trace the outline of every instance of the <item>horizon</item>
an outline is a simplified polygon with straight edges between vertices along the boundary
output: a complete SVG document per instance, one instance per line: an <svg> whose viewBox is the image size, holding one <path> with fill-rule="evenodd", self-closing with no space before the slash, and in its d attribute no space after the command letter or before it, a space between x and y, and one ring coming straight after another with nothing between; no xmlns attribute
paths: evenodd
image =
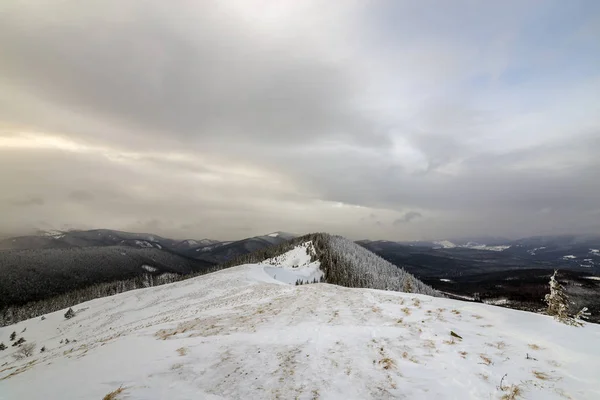
<svg viewBox="0 0 600 400"><path fill-rule="evenodd" d="M499 3L460 0L442 5L435 1L363 1L323 3L318 1L185 2L174 5L155 0L144 2L110 0L88 4L70 0L55 4L11 2L0 6L0 171L0 237L10 237L37 230L102 227L174 237L245 238L286 227L291 232L329 231L349 238L395 240L481 236L522 237L600 232L600 62L600 2L590 0L530 2L511 0Z"/></svg>
<svg viewBox="0 0 600 400"><path fill-rule="evenodd" d="M107 230L135 234L144 234L158 236L164 239L169 239L178 241L195 240L193 241L210 240L215 240L219 242L233 242L256 237L267 236L277 233L289 234L298 237L318 233L317 231L299 233L280 230L240 237L233 237L218 238L206 236L197 237L177 236L164 235L156 232L141 232L125 231L117 229L104 228L74 229L56 230L40 230L20 235L16 235L0 236L0 240L5 240L19 237L36 236L53 236L68 232L86 231ZM411 239L387 239L375 237L351 237L332 232L321 232L324 233L345 237L353 241L386 241L400 243L422 242L459 241L472 241L483 240L478 244L487 244L482 241L486 239L513 241L523 239L543 237L585 237L600 238L600 234L588 233L566 233L554 235L535 235L510 237L497 235L479 235L429 238Z"/></svg>

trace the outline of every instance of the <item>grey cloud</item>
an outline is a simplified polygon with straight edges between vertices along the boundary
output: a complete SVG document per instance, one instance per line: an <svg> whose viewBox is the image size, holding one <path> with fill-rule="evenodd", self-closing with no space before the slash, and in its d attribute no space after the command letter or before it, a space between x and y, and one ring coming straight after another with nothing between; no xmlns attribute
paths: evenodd
<svg viewBox="0 0 600 400"><path fill-rule="evenodd" d="M359 94L359 87L343 67L322 59L299 41L282 42L255 35L243 22L229 16L209 2L200 7L177 8L156 1L142 4L126 2L120 7L123 23L107 25L79 2L68 2L36 12L61 17L57 20L41 18L9 9L0 20L0 43L5 51L0 66L5 81L17 84L33 96L95 119L107 121L112 125L129 127L130 134L125 136L108 132L91 132L89 126L71 126L78 135L109 135L111 141L146 147L157 141L196 146L200 149L226 141L260 142L262 146L303 145L316 141L331 140L355 141L367 146L388 144L387 137L377 134L373 120L353 105L351 99ZM14 106L5 99L7 113L0 116L10 120Z"/></svg>
<svg viewBox="0 0 600 400"><path fill-rule="evenodd" d="M34 197L23 199L18 199L9 201L9 203L15 206L19 207L23 207L40 206L44 205L45 203L44 199L40 197L34 196Z"/></svg>
<svg viewBox="0 0 600 400"><path fill-rule="evenodd" d="M91 192L83 190L76 190L69 193L69 199L74 201L77 202L86 202L91 201L96 197Z"/></svg>
<svg viewBox="0 0 600 400"><path fill-rule="evenodd" d="M88 4L70 0L59 4L7 5L0 14L0 171L11 171L0 175L0 207L11 209L0 230L12 231L44 221L53 226L71 225L146 230L169 236L233 238L251 232L325 230L361 236L364 228L371 235L430 237L490 234L521 236L547 232L595 230L600 200L600 133L592 105L597 103L598 81L590 78L577 87L572 81L506 86L500 82L511 54L510 39L532 7L478 4L477 21L468 21L472 30L453 32L465 21L460 2L450 19L430 3L428 7L406 3L375 5L364 13L334 12L344 1L326 9L314 2L327 18L292 7L290 24L260 24L259 17L240 16L218 2L190 2L176 7L158 0L141 3L112 0ZM545 69L541 62L527 57L518 67ZM36 132L40 136L20 144L21 132ZM561 96L547 96L546 85ZM359 212L345 206L362 206ZM482 46L487 41L501 45ZM56 137L69 143L54 143Z"/></svg>
<svg viewBox="0 0 600 400"><path fill-rule="evenodd" d="M418 212L413 211L409 211L404 214L401 218L395 220L393 223L395 226L403 224L408 223L418 218L422 218L422 214Z"/></svg>

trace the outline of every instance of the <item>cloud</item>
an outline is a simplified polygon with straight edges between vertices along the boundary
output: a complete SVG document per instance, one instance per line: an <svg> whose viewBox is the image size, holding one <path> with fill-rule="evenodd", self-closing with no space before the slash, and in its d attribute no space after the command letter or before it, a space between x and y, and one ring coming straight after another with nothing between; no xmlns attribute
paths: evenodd
<svg viewBox="0 0 600 400"><path fill-rule="evenodd" d="M418 218L422 218L422 214L418 212L414 211L409 211L404 214L401 218L396 219L393 223L395 226L403 224L408 223Z"/></svg>
<svg viewBox="0 0 600 400"><path fill-rule="evenodd" d="M23 207L40 206L44 205L45 203L44 199L40 197L34 196L34 197L23 199L11 200L9 203L12 205L19 207Z"/></svg>
<svg viewBox="0 0 600 400"><path fill-rule="evenodd" d="M0 174L0 211L9 216L0 220L0 233L23 231L40 225L152 230L165 236L232 238L278 230L301 232L323 230L355 237L401 239L488 234L516 236L545 233L591 231L600 200L596 176L600 175L600 123L596 105L600 103L600 57L596 51L598 5L590 1L577 7L546 3L456 1L451 7L439 7L438 2L351 2L285 1L270 5L254 2L183 2L175 6L158 1L137 2L111 0L89 4L68 0L57 4L6 4L0 17L0 169L11 174Z"/></svg>
<svg viewBox="0 0 600 400"><path fill-rule="evenodd" d="M86 202L91 201L93 200L95 196L90 192L83 190L76 190L69 193L69 199L74 201L77 202Z"/></svg>

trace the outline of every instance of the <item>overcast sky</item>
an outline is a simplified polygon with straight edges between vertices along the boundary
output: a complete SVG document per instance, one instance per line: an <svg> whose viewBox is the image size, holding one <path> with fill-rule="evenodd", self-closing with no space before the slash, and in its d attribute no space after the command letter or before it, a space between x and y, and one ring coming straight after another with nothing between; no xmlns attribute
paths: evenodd
<svg viewBox="0 0 600 400"><path fill-rule="evenodd" d="M298 233L324 231L360 238L403 240L484 235L526 236L535 234L600 233L600 1L514 1L440 0L408 1L276 1L52 0L0 1L0 235L22 234L37 229L104 228L149 232L177 238L235 239L280 230Z"/></svg>

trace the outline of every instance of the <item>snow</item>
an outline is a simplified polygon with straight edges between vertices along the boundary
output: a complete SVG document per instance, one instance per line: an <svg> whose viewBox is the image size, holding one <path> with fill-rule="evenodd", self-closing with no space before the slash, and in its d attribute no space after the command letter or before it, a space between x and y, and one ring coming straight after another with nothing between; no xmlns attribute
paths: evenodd
<svg viewBox="0 0 600 400"><path fill-rule="evenodd" d="M273 237L279 237L279 233L277 232L273 233L271 233L266 236Z"/></svg>
<svg viewBox="0 0 600 400"><path fill-rule="evenodd" d="M135 243L139 246L145 248L149 248L153 247L152 244L151 244L146 241L135 240Z"/></svg>
<svg viewBox="0 0 600 400"><path fill-rule="evenodd" d="M433 243L436 244L442 247L443 248L454 248L458 246L447 240L443 240L441 241L437 241Z"/></svg>
<svg viewBox="0 0 600 400"><path fill-rule="evenodd" d="M441 279L440 280L440 281L445 282L452 283L453 281L449 279L443 278Z"/></svg>
<svg viewBox="0 0 600 400"><path fill-rule="evenodd" d="M149 272L156 272L158 269L154 267L147 265L142 265L141 268Z"/></svg>
<svg viewBox="0 0 600 400"><path fill-rule="evenodd" d="M448 249L460 247L461 248L466 248L478 250L497 251L503 251L511 247L510 245L506 245L490 246L483 244L479 244L474 242L470 242L464 245L458 245L450 241L446 240L441 240L443 241L438 241L432 242L442 248Z"/></svg>
<svg viewBox="0 0 600 400"><path fill-rule="evenodd" d="M561 258L565 259L576 259L576 256L572 255L566 255Z"/></svg>
<svg viewBox="0 0 600 400"><path fill-rule="evenodd" d="M509 300L505 298L500 298L496 299L488 299L484 300L485 305L486 304L495 305L505 305L509 304Z"/></svg>
<svg viewBox="0 0 600 400"><path fill-rule="evenodd" d="M600 256L600 250L598 249L590 249L590 254L598 256Z"/></svg>
<svg viewBox="0 0 600 400"><path fill-rule="evenodd" d="M600 277L596 276L588 276L583 278L593 280L599 280L600 282Z"/></svg>
<svg viewBox="0 0 600 400"><path fill-rule="evenodd" d="M121 386L125 389L118 400L199 399L388 399L500 399L506 392L498 388L504 374L503 386L518 385L525 400L600 399L600 345L600 326L589 323L580 328L560 324L547 316L486 305L420 295L368 289L350 289L328 284L290 285L272 278L264 269L277 267L263 264L241 266L171 284L123 293L73 306L78 315L66 321L63 310L0 329L0 341L10 346L0 353L0 399L56 400L69 399L99 399ZM17 362L11 356L15 350L7 339L13 330L38 346L34 356ZM450 337L451 330L462 336L462 340ZM47 352L39 354L40 347L46 346ZM280 270L294 270L288 264ZM59 342L67 337L71 343Z"/></svg>
<svg viewBox="0 0 600 400"><path fill-rule="evenodd" d="M269 265L264 268L265 272L275 279L288 284L294 284L299 279L303 282L311 283L316 279L317 283L322 278L323 272L320 268L320 261L311 262L311 255L315 254L312 242L308 241L281 255L264 261L263 263Z"/></svg>
<svg viewBox="0 0 600 400"><path fill-rule="evenodd" d="M511 247L510 245L499 245L495 246L481 245L474 245L470 246L465 246L472 249L482 250L495 251L503 251Z"/></svg>
<svg viewBox="0 0 600 400"><path fill-rule="evenodd" d="M536 255L536 251L546 249L546 247L545 246L541 247L535 248L531 250L528 250L528 253L531 255Z"/></svg>

